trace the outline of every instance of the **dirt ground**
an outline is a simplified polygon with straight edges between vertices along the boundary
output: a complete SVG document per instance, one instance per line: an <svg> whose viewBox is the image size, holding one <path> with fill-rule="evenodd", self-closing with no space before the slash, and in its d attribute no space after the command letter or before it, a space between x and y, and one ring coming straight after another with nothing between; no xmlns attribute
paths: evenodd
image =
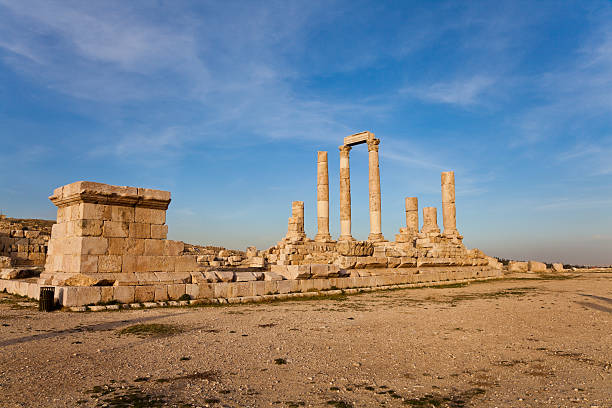
<svg viewBox="0 0 612 408"><path fill-rule="evenodd" d="M299 407L303 406L336 407L612 407L612 270L561 275L514 275L507 279L451 287L396 290L310 300L298 300L261 304L81 313L63 312L41 313L31 303L10 295L0 294L0 407L207 407Z"/></svg>

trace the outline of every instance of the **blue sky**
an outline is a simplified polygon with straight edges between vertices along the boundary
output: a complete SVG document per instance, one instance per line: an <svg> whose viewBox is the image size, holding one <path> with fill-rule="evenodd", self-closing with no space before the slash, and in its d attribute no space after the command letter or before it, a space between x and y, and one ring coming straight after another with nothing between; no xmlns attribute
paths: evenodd
<svg viewBox="0 0 612 408"><path fill-rule="evenodd" d="M292 199L305 201L307 234L316 234L316 150L329 150L332 236L338 236L338 148L344 136L368 129L380 138L383 232L391 240L404 222L403 197L419 196L420 206L440 206L440 171L456 171L458 227L468 245L500 257L612 265L612 3L608 1L484 1L480 2L252 1L52 1L0 0L0 210L12 217L55 218L54 206L46 199L55 187L79 180L171 190L173 199L167 216L171 239L243 249L249 244L265 249L284 236ZM361 146L352 150L353 236L364 240L368 235L367 149Z"/></svg>

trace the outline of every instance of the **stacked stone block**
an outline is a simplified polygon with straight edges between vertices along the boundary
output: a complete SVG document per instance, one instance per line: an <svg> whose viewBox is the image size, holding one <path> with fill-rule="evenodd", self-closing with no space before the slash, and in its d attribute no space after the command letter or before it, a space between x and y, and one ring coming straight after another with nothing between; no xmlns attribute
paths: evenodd
<svg viewBox="0 0 612 408"><path fill-rule="evenodd" d="M396 242L409 242L415 238L419 231L418 199L417 197L407 197L405 200L406 227L400 228L400 233L396 235Z"/></svg>
<svg viewBox="0 0 612 408"><path fill-rule="evenodd" d="M44 266L45 262L48 243L50 236L50 221L9 219L4 218L0 220L0 257L9 257L11 266Z"/></svg>
<svg viewBox="0 0 612 408"><path fill-rule="evenodd" d="M288 220L288 231L285 240L295 242L304 240L306 236L304 228L304 201L293 201L292 204L292 216Z"/></svg>
<svg viewBox="0 0 612 408"><path fill-rule="evenodd" d="M187 274L196 267L196 255L183 255L184 243L167 240L166 210L170 201L170 192L132 187L124 187L88 182L77 182L56 189L50 199L58 207L57 223L53 226L45 268L45 272L41 276L41 284L99 284L103 281L107 283L124 284L173 281L183 279L182 275ZM81 278L74 280L76 275L86 275L90 280ZM163 273L184 273L174 276L164 276Z"/></svg>

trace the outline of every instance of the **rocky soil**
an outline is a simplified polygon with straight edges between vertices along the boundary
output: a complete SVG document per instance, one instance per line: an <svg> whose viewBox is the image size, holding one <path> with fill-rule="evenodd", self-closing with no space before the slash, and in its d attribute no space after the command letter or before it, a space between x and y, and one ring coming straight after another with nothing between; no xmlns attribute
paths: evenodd
<svg viewBox="0 0 612 408"><path fill-rule="evenodd" d="M0 293L0 407L126 407L130 406L217 407L311 407L611 407L612 399L612 271L602 270L559 275L513 274L507 279L456 287L398 290L329 298L263 304L82 313L61 312L41 313L29 301Z"/></svg>

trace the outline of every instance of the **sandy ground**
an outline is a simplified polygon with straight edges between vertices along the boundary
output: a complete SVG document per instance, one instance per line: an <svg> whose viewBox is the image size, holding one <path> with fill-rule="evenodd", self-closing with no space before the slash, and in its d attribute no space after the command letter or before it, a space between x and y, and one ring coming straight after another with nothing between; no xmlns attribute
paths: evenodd
<svg viewBox="0 0 612 408"><path fill-rule="evenodd" d="M282 407L318 406L335 407L405 406L428 407L612 407L612 271L595 273L580 272L570 276L514 275L507 279L454 287L398 290L322 299L216 307L176 308L91 313L39 312L22 299L0 294L0 407L121 407L126 406L229 407L265 406ZM146 336L120 332L137 324L172 325L173 334ZM153 326L155 332L168 326Z"/></svg>

